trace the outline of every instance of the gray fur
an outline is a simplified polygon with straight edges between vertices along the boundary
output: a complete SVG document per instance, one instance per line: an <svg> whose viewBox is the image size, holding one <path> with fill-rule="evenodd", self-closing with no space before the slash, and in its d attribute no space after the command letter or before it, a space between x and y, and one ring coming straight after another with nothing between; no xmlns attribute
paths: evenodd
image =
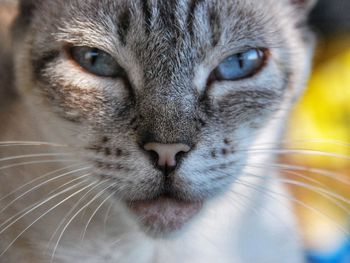
<svg viewBox="0 0 350 263"><path fill-rule="evenodd" d="M213 226L212 241L221 248L213 248L205 242L200 246L200 240L186 257L181 253L181 242L173 236L163 246L158 241L143 235L132 217L118 201L114 208L113 221L108 227L110 233L101 233L101 218L96 219L95 236L76 249L69 249L72 240L63 241L57 256L58 262L163 262L167 255L173 255L172 262L211 262L223 249L222 262L250 263L255 262L302 262L296 229L286 246L276 247L287 230L280 226L267 226L264 221L256 223L249 209L239 215L235 209L226 209L227 203L234 202L231 196L217 203L222 196L229 195L236 187L235 181L243 178L252 157L245 149L256 146L258 142L277 143L289 110L302 91L307 77L313 40L307 29L299 26L305 20L309 2L300 0L296 6L288 0L240 0L236 1L218 0L179 0L173 1L77 0L32 1L24 0L21 14L15 23L17 83L31 108L34 104L42 112L56 111L61 118L49 117L57 129L57 137L79 149L77 156L93 165L91 180L112 179L113 189L117 191L115 200L129 201L153 198L166 191L177 198L189 201L206 200L209 209L196 219L187 234L182 232L183 240L192 240L201 230L210 233ZM228 56L254 47L267 49L269 55L265 67L252 78L234 82L206 83L211 71ZM96 47L110 53L127 72L128 81L100 78L87 73L67 58L66 47L71 45ZM166 178L153 165L148 153L140 148L145 141L164 143L184 143L192 147L170 179ZM206 219L213 219L209 211L215 207L232 218L236 225L216 222L205 224ZM138 236L134 243L126 238L120 249L108 249L112 239L122 238ZM266 248L255 256L246 253L245 249L266 242ZM267 207L278 206L283 215L289 209L267 202L256 206L263 211ZM256 185L280 189L282 186L259 179ZM70 126L80 136L75 140L64 128ZM44 241L50 232L36 226ZM221 226L232 232L229 237L224 236ZM250 224L254 225L256 236L249 234ZM80 231L72 228L70 238ZM256 198L257 194L252 194L248 201ZM259 196L265 197L263 187ZM267 170L260 170L259 174L264 175ZM288 226L295 227L292 219ZM232 245L233 254L227 253ZM263 161L272 160L267 155ZM97 250L91 254L91 246ZM285 253L289 253L289 258L285 260ZM240 249L239 240L244 243ZM59 210L56 215L61 217Z"/></svg>

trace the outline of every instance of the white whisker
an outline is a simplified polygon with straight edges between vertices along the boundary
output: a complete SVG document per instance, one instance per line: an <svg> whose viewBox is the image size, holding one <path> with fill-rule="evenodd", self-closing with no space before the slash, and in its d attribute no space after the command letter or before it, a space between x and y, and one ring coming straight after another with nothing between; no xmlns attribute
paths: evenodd
<svg viewBox="0 0 350 263"><path fill-rule="evenodd" d="M298 155L312 156L327 157L341 159L350 161L350 156L336 153L327 152L309 149L296 149L288 148L284 149L274 148L267 149L261 148L252 148L248 149L235 149L236 152L245 152L253 154L265 154L269 153L272 154L287 155L287 154L291 155L295 155L300 154Z"/></svg>
<svg viewBox="0 0 350 263"><path fill-rule="evenodd" d="M111 180L104 180L100 182L96 182L95 185L84 194L75 204L68 212L61 221L58 226L55 230L50 239L48 243L48 248L49 248L55 236L59 230L63 225L69 217L77 208L88 195L94 190L100 186L110 181Z"/></svg>
<svg viewBox="0 0 350 263"><path fill-rule="evenodd" d="M314 139L301 139L291 140L293 139L284 140L280 141L280 144L283 145L289 145L304 144L308 143L317 144L327 144L337 146L341 146L346 148L350 148L350 144L338 140L326 139L320 139L316 138ZM275 144L277 143L262 143L258 144L254 144L257 146L257 149L260 149L260 147L273 146L277 145Z"/></svg>
<svg viewBox="0 0 350 263"><path fill-rule="evenodd" d="M276 163L277 164L250 164L249 167L261 168L270 167L268 168L273 168L285 171L291 170L296 171L300 171L309 172L329 178L337 181L347 185L350 185L350 181L348 177L345 176L338 173L333 172L329 170L322 169L316 168L311 168L306 166Z"/></svg>
<svg viewBox="0 0 350 263"><path fill-rule="evenodd" d="M111 204L108 206L104 219L103 223L104 221L104 230L106 233L106 228L108 220L109 217L114 204L112 201Z"/></svg>
<svg viewBox="0 0 350 263"><path fill-rule="evenodd" d="M68 227L73 221L80 213L97 199L105 193L109 188L113 187L118 184L116 183L108 186L98 193L86 204L77 211L70 219L62 230L60 235L59 236L53 251L50 262L52 263L55 257L56 252L60 241L62 238L64 233Z"/></svg>
<svg viewBox="0 0 350 263"><path fill-rule="evenodd" d="M47 160L33 161L29 161L12 164L10 165L0 166L0 171L3 170L12 168L21 166L30 165L42 164L55 163L61 163L59 162L66 163L78 163L78 161L70 159L45 159Z"/></svg>
<svg viewBox="0 0 350 263"><path fill-rule="evenodd" d="M49 183L57 180L66 176L71 175L77 172L82 171L89 169L89 167L86 167L78 169L72 171L62 174L50 179L43 182L37 185L26 191L10 202L4 207L0 210L0 213L2 213L13 204L17 201L33 191L34 191L45 185L49 184ZM73 180L81 179L91 174L85 174L87 175L80 176L76 179Z"/></svg>
<svg viewBox="0 0 350 263"><path fill-rule="evenodd" d="M44 142L26 141L2 141L4 142L0 142L0 147L20 146L41 146L58 147L70 147L67 145L52 143Z"/></svg>
<svg viewBox="0 0 350 263"><path fill-rule="evenodd" d="M338 229L342 234L349 235L349 231L338 223L336 223L335 219L329 216L323 212L299 200L288 195L273 191L272 190L265 187L252 185L251 183L237 179L237 183L256 191L263 192L272 197L276 198L276 196L286 199L290 202L294 203L301 206L310 211L315 213L332 222L334 222ZM277 200L279 199L274 199Z"/></svg>
<svg viewBox="0 0 350 263"><path fill-rule="evenodd" d="M289 144L306 143L323 144L329 144L337 146L341 146L343 147L350 148L350 144L348 143L343 142L338 140L324 139L309 139L307 140L283 140L282 143L285 144Z"/></svg>
<svg viewBox="0 0 350 263"><path fill-rule="evenodd" d="M53 147L66 148L70 147L68 145L58 144L50 143L34 142L30 143L20 142L10 142L6 143L0 143L0 148L11 147L23 147L28 146L37 147Z"/></svg>
<svg viewBox="0 0 350 263"><path fill-rule="evenodd" d="M93 218L103 205L117 192L115 190L114 192L101 202L92 214L87 222L83 232L82 231L81 240L83 241L85 238L88 227L90 224Z"/></svg>
<svg viewBox="0 0 350 263"><path fill-rule="evenodd" d="M55 198L68 192L80 186L80 185L85 183L85 181L83 181L76 184L49 197L42 201L40 201L32 206L18 213L14 216L4 222L0 225L0 235L20 220L30 213L34 211L38 208L47 203ZM15 217L20 216L17 218Z"/></svg>
<svg viewBox="0 0 350 263"><path fill-rule="evenodd" d="M91 175L91 173L87 173L89 174L84 174L63 184L57 188L49 192L48 195L54 194L55 193L66 187L71 184L84 178L92 176Z"/></svg>
<svg viewBox="0 0 350 263"><path fill-rule="evenodd" d="M91 184L87 186L86 186L81 189L80 189L67 197L49 209L41 215L36 219L28 226L16 236L14 240L11 242L10 243L0 255L0 257L4 255L8 250L23 234L37 222L49 213L73 197L80 193L86 189L91 186Z"/></svg>
<svg viewBox="0 0 350 263"><path fill-rule="evenodd" d="M1 157L0 162L2 162L14 160L29 158L46 157L56 157L67 156L71 156L74 154L68 153L45 153L41 154L35 154L21 155L8 157L2 158Z"/></svg>
<svg viewBox="0 0 350 263"><path fill-rule="evenodd" d="M55 174L56 173L69 169L82 164L72 164L74 165L70 165L63 168L57 169L32 180L25 184L20 187L17 188L6 195L2 197L1 196L0 202L4 200L14 194L20 191L26 187L27 186L37 182L40 181L40 180Z"/></svg>
<svg viewBox="0 0 350 263"><path fill-rule="evenodd" d="M341 203L340 204L339 200L349 205L350 205L350 200L332 191L330 191L324 188L318 187L308 184L294 180L283 179L275 178L274 181L276 182L280 182L286 184L291 185L302 188L302 189L309 190L317 194L318 194L331 202L337 207L341 209L345 212L350 216L350 209L345 206ZM259 178L262 178L262 176L258 176L254 174L248 173L246 174L251 177L251 176Z"/></svg>
<svg viewBox="0 0 350 263"><path fill-rule="evenodd" d="M286 174L291 176L295 176L305 180L306 181L313 183L322 187L325 187L325 185L319 181L315 179L309 177L303 174L293 171L285 170L286 171L282 171Z"/></svg>
<svg viewBox="0 0 350 263"><path fill-rule="evenodd" d="M236 205L237 201L236 198L239 197L244 197L245 201L251 201L249 202L250 203L246 202L246 208L247 207L250 209L247 211L251 211L260 218L262 215L262 210L258 210L257 204L253 200L252 202L251 196L242 194L237 192L232 189L231 192L235 194L234 204ZM285 226L286 230L287 228L292 234L295 229L291 227L290 223L286 222L285 218L282 218L276 211L272 211L266 207L264 207L263 212L265 214L278 223L278 222ZM278 202L282 202L276 198L272 196L270 196L270 198L277 201ZM292 215L293 212L292 209L288 208ZM243 209L243 213L245 213L247 209ZM239 184L240 180L238 180ZM239 200L242 201L242 199Z"/></svg>
<svg viewBox="0 0 350 263"><path fill-rule="evenodd" d="M306 181L311 182L317 185L322 186L326 186L321 182L319 181L301 173L296 172L291 169L283 169L283 173L287 174L285 175L295 176L303 179ZM278 167L278 168L272 165L261 164L257 165L258 164L254 164L250 165L247 165L247 167L258 168L265 168L265 166L269 166L269 168L282 170L282 169ZM274 180L275 177L268 176L264 176L264 178L272 179L273 178ZM303 169L302 171L304 171ZM271 166L273 167L270 167ZM291 170L293 171L290 171Z"/></svg>

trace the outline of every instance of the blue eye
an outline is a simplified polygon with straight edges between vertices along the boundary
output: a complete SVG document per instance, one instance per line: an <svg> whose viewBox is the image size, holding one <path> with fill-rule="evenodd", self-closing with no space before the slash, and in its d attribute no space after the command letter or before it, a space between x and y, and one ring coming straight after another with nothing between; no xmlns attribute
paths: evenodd
<svg viewBox="0 0 350 263"><path fill-rule="evenodd" d="M230 56L223 61L213 72L212 79L219 81L233 81L250 77L257 73L264 65L266 59L265 52L259 49L251 49L247 51Z"/></svg>
<svg viewBox="0 0 350 263"><path fill-rule="evenodd" d="M72 47L70 50L72 58L83 68L89 72L98 76L105 77L112 77L112 78L124 76L125 71L122 69L111 55L103 51L96 48L86 47L82 47L76 46L78 47Z"/></svg>

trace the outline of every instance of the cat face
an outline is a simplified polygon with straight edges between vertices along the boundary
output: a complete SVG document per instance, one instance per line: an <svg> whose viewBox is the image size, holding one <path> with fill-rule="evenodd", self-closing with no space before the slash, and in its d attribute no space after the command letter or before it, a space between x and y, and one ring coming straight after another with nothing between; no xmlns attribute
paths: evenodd
<svg viewBox="0 0 350 263"><path fill-rule="evenodd" d="M76 123L77 128L89 138L81 145L93 166L94 177L114 179L117 198L123 200L140 219L142 225L165 232L178 229L198 212L207 200L227 190L240 175L247 159L247 150L254 138L273 116L297 97L301 90L309 62L307 51L309 46L306 30L301 27L305 14L306 1L252 0L236 1L216 0L138 1L116 0L87 1L73 0L68 1L56 0L52 1L36 1L34 5L27 1L22 15L17 24L26 24L26 35L21 56L27 58L26 66L30 68L34 82L27 80L27 84L40 90L62 117ZM168 160L160 165L161 158Z"/></svg>

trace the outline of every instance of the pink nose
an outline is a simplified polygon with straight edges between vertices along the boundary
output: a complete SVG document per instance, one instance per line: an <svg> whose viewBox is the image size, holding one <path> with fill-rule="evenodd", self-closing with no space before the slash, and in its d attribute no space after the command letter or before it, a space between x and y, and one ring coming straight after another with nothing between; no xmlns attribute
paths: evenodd
<svg viewBox="0 0 350 263"><path fill-rule="evenodd" d="M153 143L149 143L144 146L145 151L146 150L155 152L158 156L158 166L163 167L175 167L177 164L176 159L176 155L182 152L184 153L189 152L191 148L187 145L183 144L169 144Z"/></svg>

